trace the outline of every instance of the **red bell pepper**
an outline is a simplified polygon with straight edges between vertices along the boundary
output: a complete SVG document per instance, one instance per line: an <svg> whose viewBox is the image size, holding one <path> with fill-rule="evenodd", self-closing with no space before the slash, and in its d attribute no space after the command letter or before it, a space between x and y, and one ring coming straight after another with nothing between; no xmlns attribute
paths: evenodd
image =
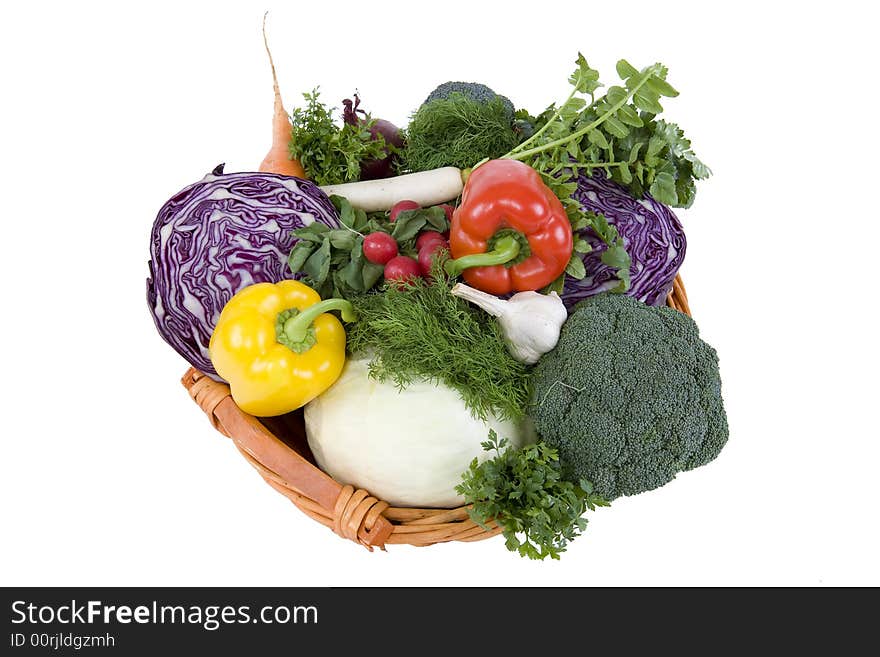
<svg viewBox="0 0 880 657"><path fill-rule="evenodd" d="M496 159L482 164L471 173L463 190L461 203L453 214L449 241L452 260L447 261L445 270L452 275L462 274L468 284L486 292L497 295L520 291L537 290L551 283L563 273L571 257L573 245L572 227L561 202L543 182L536 171L524 163L509 159Z"/></svg>

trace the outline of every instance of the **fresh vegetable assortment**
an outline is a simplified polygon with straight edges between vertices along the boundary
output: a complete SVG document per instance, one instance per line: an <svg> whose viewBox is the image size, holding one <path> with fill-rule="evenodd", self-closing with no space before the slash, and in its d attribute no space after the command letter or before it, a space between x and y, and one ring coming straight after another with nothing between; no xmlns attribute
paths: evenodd
<svg viewBox="0 0 880 657"><path fill-rule="evenodd" d="M341 484L349 484L397 506L452 508L467 503L470 517L481 526L498 525L508 548L532 559L557 558L587 526L585 515L617 498L660 488L681 472L712 462L729 439L716 351L701 339L695 321L665 305L686 252L685 233L671 208L692 205L697 181L710 175L679 127L661 118L661 99L677 96L661 63L638 69L622 59L616 66L621 82L604 88L582 54L576 60L569 97L534 114L478 82L449 81L436 85L401 128L363 111L359 93L341 101L342 109L323 103L316 88L289 115L285 112L267 42L274 88L273 145L257 172L223 173L223 167L173 196L159 211L151 236L147 301L159 332L193 367L229 385L234 402L257 418L299 413L316 463Z"/></svg>

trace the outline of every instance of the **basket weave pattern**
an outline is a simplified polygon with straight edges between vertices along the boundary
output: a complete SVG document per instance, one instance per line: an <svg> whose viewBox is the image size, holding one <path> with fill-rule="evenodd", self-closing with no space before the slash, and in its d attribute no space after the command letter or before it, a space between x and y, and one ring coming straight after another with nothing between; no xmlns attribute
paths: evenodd
<svg viewBox="0 0 880 657"><path fill-rule="evenodd" d="M289 499L303 512L345 538L361 544L371 550L375 547L383 548L387 544L404 544L422 546L451 541L477 541L497 535L502 530L494 524L485 530L469 518L466 506L450 509L397 508L375 498L367 491L339 483L318 468L308 447L301 410L278 418L258 419L241 411L231 397L228 386L217 382L192 367L183 377L182 382L192 398L206 414L217 431L230 438L243 456L270 486ZM667 300L667 306L690 315L686 293L681 280L678 276Z"/></svg>

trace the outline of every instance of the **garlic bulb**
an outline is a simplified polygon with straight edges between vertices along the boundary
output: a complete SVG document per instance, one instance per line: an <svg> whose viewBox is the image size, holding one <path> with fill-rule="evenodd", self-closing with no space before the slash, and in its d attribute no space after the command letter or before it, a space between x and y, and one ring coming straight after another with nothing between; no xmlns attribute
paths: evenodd
<svg viewBox="0 0 880 657"><path fill-rule="evenodd" d="M506 338L508 350L515 359L522 363L535 364L541 356L554 348L558 342L561 328L568 316L566 308L556 292L545 295L533 291L519 292L506 301L461 283L457 283L452 289L451 293L476 305L496 318Z"/></svg>

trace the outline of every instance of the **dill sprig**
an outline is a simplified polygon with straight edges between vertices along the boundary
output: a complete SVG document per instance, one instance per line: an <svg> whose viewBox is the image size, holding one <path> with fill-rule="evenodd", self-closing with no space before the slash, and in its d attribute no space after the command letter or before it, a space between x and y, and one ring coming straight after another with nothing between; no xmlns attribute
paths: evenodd
<svg viewBox="0 0 880 657"><path fill-rule="evenodd" d="M380 381L391 381L401 389L418 380L427 380L445 385L457 391L473 416L485 420L491 413L502 419L522 419L530 397L529 368L513 359L506 349L503 336L496 322L487 314L450 294L451 280L435 265L432 282L419 279L402 284L391 284L382 292L355 296L350 299L359 317L358 321L347 327L347 346L351 353L371 353L370 375Z"/></svg>
<svg viewBox="0 0 880 657"><path fill-rule="evenodd" d="M413 171L424 171L446 166L466 168L485 158L499 157L516 146L520 138L513 128L509 111L500 97L486 102L477 101L455 91L448 98L434 100L422 106L414 113L406 130L406 147L402 153L404 168Z"/></svg>

